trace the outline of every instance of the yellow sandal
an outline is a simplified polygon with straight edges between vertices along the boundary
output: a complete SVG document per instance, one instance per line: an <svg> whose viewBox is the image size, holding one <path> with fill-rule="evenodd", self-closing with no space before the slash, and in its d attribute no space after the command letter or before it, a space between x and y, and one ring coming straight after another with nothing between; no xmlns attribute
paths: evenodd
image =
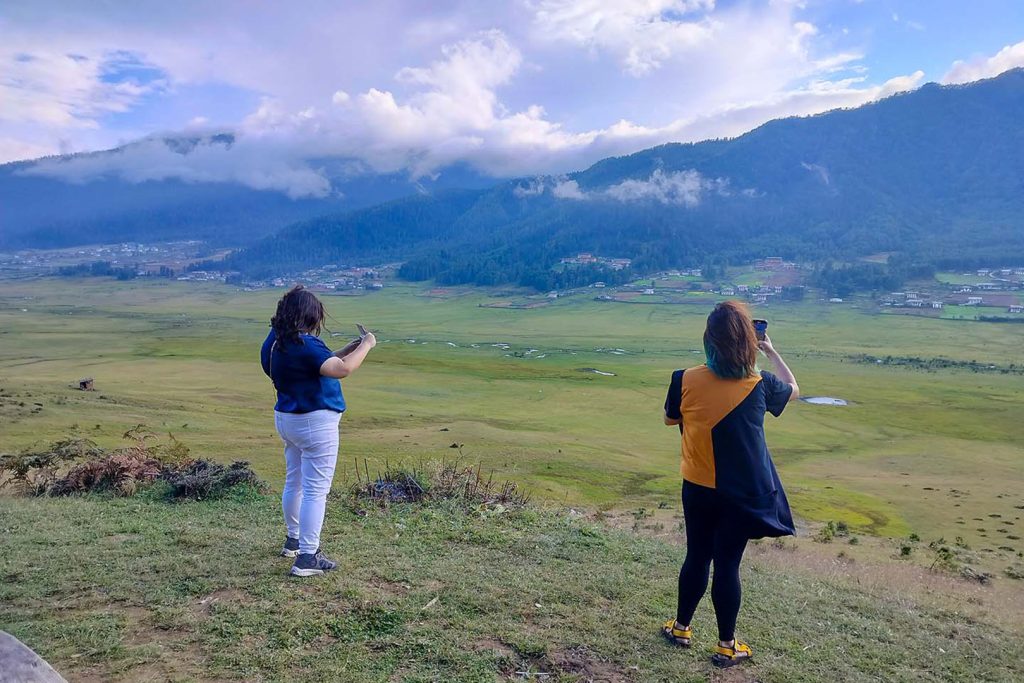
<svg viewBox="0 0 1024 683"><path fill-rule="evenodd" d="M685 628L678 628L676 620L672 619L664 623L661 630L662 634L669 642L682 647L690 647L692 636L692 629L689 627Z"/></svg>
<svg viewBox="0 0 1024 683"><path fill-rule="evenodd" d="M714 666L721 668L725 668L730 667L752 658L752 650L749 645L735 638L731 647L718 645L714 654L711 659Z"/></svg>

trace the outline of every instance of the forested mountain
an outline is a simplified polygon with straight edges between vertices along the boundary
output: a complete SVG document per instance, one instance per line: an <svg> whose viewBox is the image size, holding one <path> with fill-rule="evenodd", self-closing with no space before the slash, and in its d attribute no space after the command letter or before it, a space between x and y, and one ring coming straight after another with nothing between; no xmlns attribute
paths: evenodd
<svg viewBox="0 0 1024 683"><path fill-rule="evenodd" d="M328 263L407 258L402 275L416 279L434 277L443 282L520 283L541 287L549 285L557 258L580 251L635 259L638 270L744 260L772 254L796 259L847 258L883 251L894 252L899 262L953 265L1024 263L1024 70L1016 69L993 79L962 86L930 85L855 109L772 121L736 139L665 145L624 157L606 159L581 172L562 177L540 177L506 182L489 190L409 198L364 210L327 216L296 225L232 257L230 265L255 275Z"/></svg>
<svg viewBox="0 0 1024 683"><path fill-rule="evenodd" d="M148 145L147 153L152 157L152 146L159 145L163 154L187 156L213 147L230 154L234 136L227 132L208 136L152 138L113 150L0 165L0 249L61 247L82 244L127 241L151 242L184 239L206 240L217 246L243 246L297 221L326 213L352 210L407 196L459 187L492 187L496 181L461 166L444 169L434 177L413 181L407 173L376 174L346 159L317 160L332 185L328 197L294 199L277 190L259 190L234 182L187 182L177 179L134 181L124 179L123 165L146 163L147 159L130 156L136 145ZM110 173L89 173L83 181L64 166L110 168ZM144 169L148 175L159 175L159 169Z"/></svg>

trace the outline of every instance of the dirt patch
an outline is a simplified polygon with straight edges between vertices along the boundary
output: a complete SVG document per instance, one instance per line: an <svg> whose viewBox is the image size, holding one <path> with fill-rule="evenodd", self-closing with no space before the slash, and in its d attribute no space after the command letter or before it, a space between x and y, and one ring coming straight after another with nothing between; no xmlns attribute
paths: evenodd
<svg viewBox="0 0 1024 683"><path fill-rule="evenodd" d="M486 638L474 642L470 645L472 650L478 652L494 652L499 658L512 659L517 657L516 651L510 646L500 641L490 638Z"/></svg>
<svg viewBox="0 0 1024 683"><path fill-rule="evenodd" d="M224 588L213 592L191 604L191 608L194 613L198 615L209 615L216 605L239 604L247 604L253 601L252 597L248 595L245 591L235 588Z"/></svg>
<svg viewBox="0 0 1024 683"><path fill-rule="evenodd" d="M598 656L583 646L562 650L557 650L546 657L552 668L556 671L577 676L588 683L623 683L632 680L623 670L614 664Z"/></svg>
<svg viewBox="0 0 1024 683"><path fill-rule="evenodd" d="M382 597L403 597L407 594L411 587L410 585L402 582L388 580L376 575L374 575L368 582L369 586Z"/></svg>
<svg viewBox="0 0 1024 683"><path fill-rule="evenodd" d="M713 670L710 679L713 683L759 683L759 680L751 673L745 669L746 664L742 664L733 668L721 670L717 669Z"/></svg>

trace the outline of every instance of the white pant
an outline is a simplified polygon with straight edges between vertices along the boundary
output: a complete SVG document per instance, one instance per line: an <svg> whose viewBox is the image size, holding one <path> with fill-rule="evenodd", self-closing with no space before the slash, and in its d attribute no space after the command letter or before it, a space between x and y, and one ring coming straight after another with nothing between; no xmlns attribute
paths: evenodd
<svg viewBox="0 0 1024 683"><path fill-rule="evenodd" d="M326 498L331 486L338 457L340 413L329 410L320 410L301 414L275 412L275 425L285 447L286 476L282 497L282 505L288 537L299 539L299 553L315 553L320 547L320 534L325 514Z"/></svg>

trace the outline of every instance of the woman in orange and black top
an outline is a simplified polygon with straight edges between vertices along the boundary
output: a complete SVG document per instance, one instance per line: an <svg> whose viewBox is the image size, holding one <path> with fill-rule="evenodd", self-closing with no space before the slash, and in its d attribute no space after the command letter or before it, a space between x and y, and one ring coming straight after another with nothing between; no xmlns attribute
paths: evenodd
<svg viewBox="0 0 1024 683"><path fill-rule="evenodd" d="M778 417L788 403L800 395L795 378L768 338L758 341L752 320L743 304L727 302L718 304L708 318L704 339L707 364L673 373L665 406L665 425L679 425L682 433L682 499L688 550L680 572L677 616L665 624L661 632L673 643L689 647L692 638L691 619L708 585L710 564L714 563L712 598L717 621L719 642L712 660L717 666L730 666L752 657L751 647L735 639L734 631L741 598L739 566L748 539L792 535L794 531L789 505L765 442L763 423L766 411ZM756 369L758 348L772 361L778 375Z"/></svg>

